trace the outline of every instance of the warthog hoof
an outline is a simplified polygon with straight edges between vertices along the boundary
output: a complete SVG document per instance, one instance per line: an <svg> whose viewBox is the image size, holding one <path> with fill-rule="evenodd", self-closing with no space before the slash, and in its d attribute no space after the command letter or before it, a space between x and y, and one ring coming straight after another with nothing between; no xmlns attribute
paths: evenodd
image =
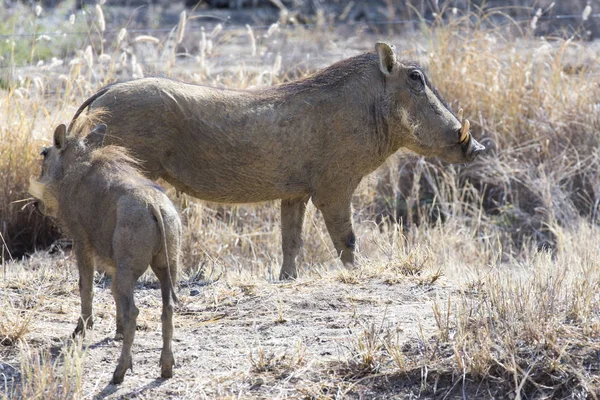
<svg viewBox="0 0 600 400"><path fill-rule="evenodd" d="M81 334L84 338L87 329L92 329L93 327L93 318L91 317L87 318L86 322L84 324L84 320L81 316L78 321L77 325L73 333L72 334L72 338L74 338L78 335Z"/></svg>
<svg viewBox="0 0 600 400"><path fill-rule="evenodd" d="M297 271L295 270L291 270L287 271L282 269L280 273L279 280L284 281L297 279Z"/></svg>
<svg viewBox="0 0 600 400"><path fill-rule="evenodd" d="M129 369L133 372L132 364L132 360L129 356L127 360L120 360L113 374L113 377L111 383L117 385L115 384L119 384L123 382L126 371Z"/></svg>
<svg viewBox="0 0 600 400"><path fill-rule="evenodd" d="M122 341L124 336L122 332L116 332L115 336L114 337L114 341Z"/></svg>
<svg viewBox="0 0 600 400"><path fill-rule="evenodd" d="M165 379L167 379L172 378L173 374L173 367L175 363L174 358L172 352L171 354L161 354L160 360L161 372L161 377Z"/></svg>
<svg viewBox="0 0 600 400"><path fill-rule="evenodd" d="M172 378L173 374L172 370L172 366L167 367L163 365L161 368L161 378L165 379L169 379Z"/></svg>

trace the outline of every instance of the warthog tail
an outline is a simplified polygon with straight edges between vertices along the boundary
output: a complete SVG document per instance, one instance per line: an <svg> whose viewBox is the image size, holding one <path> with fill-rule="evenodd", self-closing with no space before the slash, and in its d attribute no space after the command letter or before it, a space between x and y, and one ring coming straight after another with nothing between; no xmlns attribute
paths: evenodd
<svg viewBox="0 0 600 400"><path fill-rule="evenodd" d="M167 272L171 290L171 294L173 299L176 304L180 304L179 300L176 293L172 277L169 253L167 239L165 229L164 221L161 210L153 204L150 204L152 212L158 222L160 233L162 237L166 260L167 260Z"/></svg>
<svg viewBox="0 0 600 400"><path fill-rule="evenodd" d="M78 109L75 113L68 127L67 132L71 132L71 128L72 129L75 122L81 113L88 107L98 98L105 94L112 86L113 85L110 85L103 88L86 100L84 102Z"/></svg>

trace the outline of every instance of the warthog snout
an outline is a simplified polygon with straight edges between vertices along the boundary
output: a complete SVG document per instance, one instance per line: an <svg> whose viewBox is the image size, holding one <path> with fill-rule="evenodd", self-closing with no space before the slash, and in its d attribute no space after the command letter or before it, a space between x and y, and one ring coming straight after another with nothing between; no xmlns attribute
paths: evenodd
<svg viewBox="0 0 600 400"><path fill-rule="evenodd" d="M468 138L464 143L460 143L463 150L463 153L467 162L472 162L476 158L479 153L481 153L485 150L485 146L484 146L473 138L470 134Z"/></svg>
<svg viewBox="0 0 600 400"><path fill-rule="evenodd" d="M477 155L485 150L485 146L475 140L472 135L470 131L470 123L468 119L462 121L463 113L463 109L461 108L458 113L458 118L461 123L461 127L457 132L459 139L459 143L463 151L464 156L467 162L473 161L477 156Z"/></svg>

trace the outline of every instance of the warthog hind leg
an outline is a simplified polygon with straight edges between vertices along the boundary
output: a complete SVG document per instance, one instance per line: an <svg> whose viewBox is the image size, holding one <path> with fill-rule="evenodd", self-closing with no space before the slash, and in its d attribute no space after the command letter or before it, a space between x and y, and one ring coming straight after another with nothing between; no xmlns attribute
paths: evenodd
<svg viewBox="0 0 600 400"><path fill-rule="evenodd" d="M161 317L163 341L163 346L160 357L161 375L162 378L171 378L173 375L173 369L175 362L172 350L172 340L174 327L173 322L173 304L165 304L165 297L163 293L163 311ZM170 292L170 288L165 289ZM164 289L160 288L164 293ZM170 294L165 295L170 297Z"/></svg>
<svg viewBox="0 0 600 400"><path fill-rule="evenodd" d="M118 364L113 374L112 383L117 384L122 383L126 372L130 368L133 372L132 363L132 347L135 335L136 327L136 321L139 311L134 302L134 289L136 281L143 272L129 267L129 265L117 265L117 270L115 275L116 285L116 296L122 312L123 326L123 341L121 354L118 361Z"/></svg>
<svg viewBox="0 0 600 400"><path fill-rule="evenodd" d="M354 264L355 236L353 230L351 215L351 206L350 197L345 201L337 201L334 203L329 203L319 204L318 207L322 213L326 224L327 229L335 247L338 255L341 259L342 263L347 267L352 267Z"/></svg>
<svg viewBox="0 0 600 400"><path fill-rule="evenodd" d="M301 198L285 199L281 200L281 224L282 240L283 262L279 278L281 280L293 279L297 278L297 272L296 259L303 243L303 235L302 230L308 197L299 197Z"/></svg>
<svg viewBox="0 0 600 400"><path fill-rule="evenodd" d="M117 279L113 275L111 285L111 291L113 296L115 300L116 314L116 327L115 340L123 340L123 314L119 300L118 302L117 289Z"/></svg>
<svg viewBox="0 0 600 400"><path fill-rule="evenodd" d="M161 253L156 256L151 265L160 282L163 307L161 316L163 345L160 358L161 378L171 378L173 375L173 368L175 364L172 348L172 341L174 328L173 319L173 301L171 288L172 288L164 253ZM177 263L177 259L172 259L170 263Z"/></svg>

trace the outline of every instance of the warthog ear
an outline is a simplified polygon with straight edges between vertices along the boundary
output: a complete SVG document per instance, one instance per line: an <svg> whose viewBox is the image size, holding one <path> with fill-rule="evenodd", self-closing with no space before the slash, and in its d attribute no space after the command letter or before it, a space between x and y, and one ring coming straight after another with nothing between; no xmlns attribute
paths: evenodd
<svg viewBox="0 0 600 400"><path fill-rule="evenodd" d="M88 146L97 147L102 147L104 144L104 139L107 132L107 124L97 124L87 136L85 140Z"/></svg>
<svg viewBox="0 0 600 400"><path fill-rule="evenodd" d="M389 76L396 61L395 46L383 42L379 42L375 44L375 48L379 56L380 68L383 73L387 76Z"/></svg>
<svg viewBox="0 0 600 400"><path fill-rule="evenodd" d="M54 146L59 150L64 148L66 144L66 127L64 124L60 124L55 130L54 135Z"/></svg>

